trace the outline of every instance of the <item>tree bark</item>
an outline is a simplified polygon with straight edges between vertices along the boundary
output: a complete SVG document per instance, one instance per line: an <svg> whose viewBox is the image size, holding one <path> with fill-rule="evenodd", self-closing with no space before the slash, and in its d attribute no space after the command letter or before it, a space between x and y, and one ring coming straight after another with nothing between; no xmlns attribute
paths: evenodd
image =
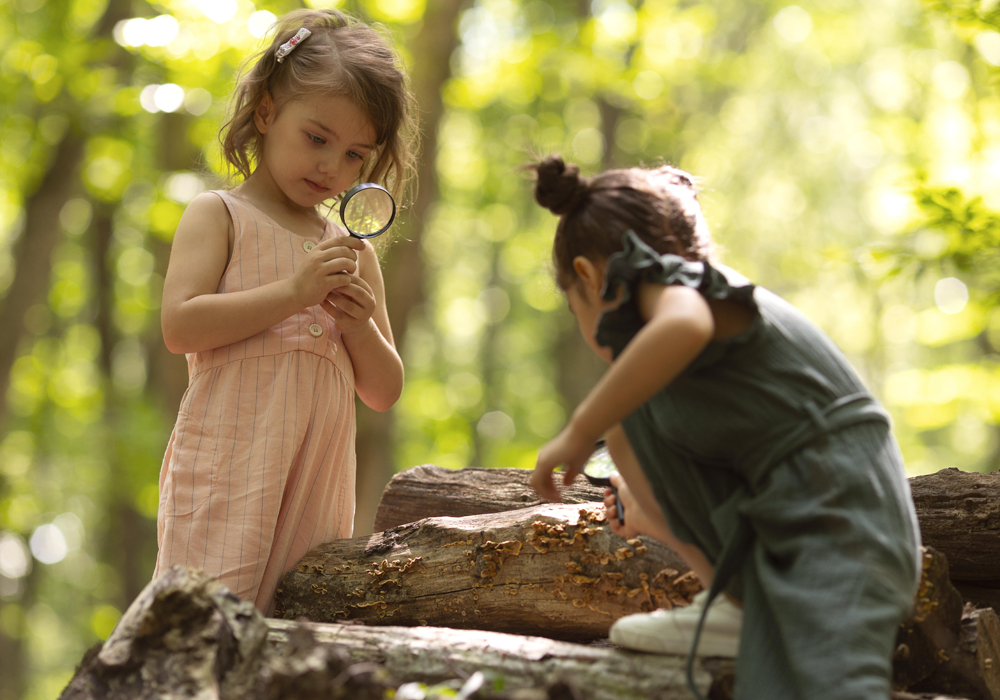
<svg viewBox="0 0 1000 700"><path fill-rule="evenodd" d="M627 614L686 604L702 587L697 578L671 549L644 537L626 541L612 534L603 514L603 506L552 504L501 513L453 518L430 518L370 537L341 540L317 547L284 577L277 593L275 617L323 622L351 619L376 624L443 626L536 635L577 641L606 636L613 621Z"/></svg>
<svg viewBox="0 0 1000 700"><path fill-rule="evenodd" d="M949 560L940 552L930 547L924 547L922 577L911 615L901 626L894 655L894 683L899 687L918 692L943 692L964 697L986 700L1000 700L1000 623L995 612L990 608L979 610L963 604L962 596L951 583L949 576Z"/></svg>
<svg viewBox="0 0 1000 700"><path fill-rule="evenodd" d="M402 353L410 314L424 300L424 266L420 250L425 218L431 203L437 200L439 193L436 168L437 132L444 109L441 93L444 84L451 74L451 56L458 42L457 27L458 16L468 0L439 0L428 4L422 27L411 46L414 59L411 72L413 89L418 102L422 132L422 151L417 170L418 191L413 207L406 212L403 233L386 252L383 262L387 311L397 347ZM357 419L357 504L354 523L355 535L370 533L380 493L395 471L394 417L392 412L379 413L367 408L359 400Z"/></svg>
<svg viewBox="0 0 1000 700"><path fill-rule="evenodd" d="M30 195L25 203L24 228L15 250L15 274L0 310L0 364L0 399L6 396L12 366L17 358L24 329L24 319L27 312L33 305L44 302L49 285L52 255L62 235L59 213L76 185L77 169L83 155L84 139L82 135L71 130L57 147L49 167L35 192ZM0 430L5 425L7 408L5 400L0 400Z"/></svg>
<svg viewBox="0 0 1000 700"><path fill-rule="evenodd" d="M234 698L242 696L256 683L267 634L266 624L251 602L239 600L224 586L200 571L176 566L147 586L128 609L107 641L99 648L88 652L76 674L60 697L64 700L123 700L135 698Z"/></svg>
<svg viewBox="0 0 1000 700"><path fill-rule="evenodd" d="M310 624L262 618L250 602L241 601L201 572L176 566L148 585L128 610L106 643L89 651L60 700L129 700L155 697L167 700L194 698L229 700L379 700L402 680L437 683L482 672L488 681L474 697L483 700L555 700L561 698L616 700L623 697L655 697L664 700L688 700L681 657L660 657L652 664L648 656L615 649L489 632L422 627L416 628ZM695 668L695 681L704 693L711 678L703 668ZM503 691L493 690L496 679L503 680Z"/></svg>
<svg viewBox="0 0 1000 700"><path fill-rule="evenodd" d="M431 465L422 465L396 473L384 490L375 519L375 531L380 531L429 517L448 516L453 517L500 512L541 505L542 501L530 485L531 471L522 469L499 469L471 467L459 470L451 470ZM574 484L562 490L563 502L572 504L602 501L604 488L590 486L584 478L578 478Z"/></svg>
<svg viewBox="0 0 1000 700"><path fill-rule="evenodd" d="M963 472L953 467L930 475L913 477L910 481L924 543L931 545L946 555L950 568L952 580L971 583L984 582L1000 583L1000 471L987 474ZM996 587L981 583L984 588Z"/></svg>
<svg viewBox="0 0 1000 700"><path fill-rule="evenodd" d="M692 697L685 683L685 658L678 656L652 656L611 647L576 644L535 637L471 630L446 629L430 627L375 627L306 623L318 641L346 650L353 660L383 664L392 677L429 683L482 671L489 676L502 678L505 690L546 687L560 681L577 691L576 697L592 700L620 700L624 698L655 698L659 700L688 700ZM270 643L281 645L288 639L287 629L296 623L280 620L268 620ZM701 693L706 692L711 680L707 672L696 665L695 682Z"/></svg>
<svg viewBox="0 0 1000 700"><path fill-rule="evenodd" d="M989 474L963 472L956 469L945 469L935 474L913 477L910 485L924 543L947 555L952 578L963 590L968 586L975 594L970 599L982 604L992 604L1000 595L1000 471ZM541 504L540 500L529 485L530 470L469 468L455 471L424 464L396 474L383 493L376 518L376 531L433 516L463 516L478 513L492 513ZM603 500L603 489L592 487L581 477L562 492L567 503Z"/></svg>
<svg viewBox="0 0 1000 700"><path fill-rule="evenodd" d="M126 612L108 641L88 651L60 700L138 700L142 698L228 700L379 700L402 681L436 684L451 681L451 688L465 687L464 697L480 700L617 700L627 697L685 700L691 696L685 684L684 657L635 653L605 644L585 645L485 631L424 627L368 627L361 625L301 623L274 619L265 621L251 603L240 600L204 573L177 566L149 584ZM733 661L708 658L695 663L694 681L699 690L715 700L731 698ZM979 622L961 642L968 653L996 656L996 616L986 625ZM954 700L926 682L926 689L894 692L892 700ZM947 572L931 552L928 583L947 585ZM950 604L926 609L929 617L955 613ZM961 696L969 700L996 699L982 694ZM934 585L921 588L934 598Z"/></svg>

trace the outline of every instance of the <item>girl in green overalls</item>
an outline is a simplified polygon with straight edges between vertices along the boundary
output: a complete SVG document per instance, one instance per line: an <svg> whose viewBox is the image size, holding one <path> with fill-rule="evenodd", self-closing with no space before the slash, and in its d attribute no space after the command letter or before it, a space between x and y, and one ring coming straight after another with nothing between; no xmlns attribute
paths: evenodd
<svg viewBox="0 0 1000 700"><path fill-rule="evenodd" d="M702 605L708 638L713 619L738 635L735 696L741 700L870 700L889 697L893 646L898 626L912 603L919 576L919 535L907 481L888 418L834 343L790 304L713 261L711 243L690 175L673 168L611 170L588 179L556 156L537 164L536 201L560 216L552 250L557 279L590 347L612 365L559 435L541 449L532 482L541 496L558 501L552 470L564 466L564 483L572 482L603 435L625 482L621 491L627 529L608 511L620 535L644 531L675 547L710 589ZM612 642L639 649L673 652L670 637L691 632L679 609L623 618L612 630ZM736 612L711 612L721 603Z"/></svg>

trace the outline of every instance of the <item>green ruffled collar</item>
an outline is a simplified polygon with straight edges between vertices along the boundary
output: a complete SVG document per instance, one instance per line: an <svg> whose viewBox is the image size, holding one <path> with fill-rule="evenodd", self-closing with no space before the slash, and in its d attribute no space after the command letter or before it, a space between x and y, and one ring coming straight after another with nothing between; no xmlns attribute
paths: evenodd
<svg viewBox="0 0 1000 700"><path fill-rule="evenodd" d="M622 289L619 306L603 313L599 320L595 339L599 345L611 348L615 358L645 323L634 301L635 290L641 283L680 284L697 290L707 299L713 300L731 298L749 305L757 314L754 324L748 331L728 339L711 343L702 354L717 355L725 346L747 341L758 325L759 310L754 297L755 286L751 283L741 284L730 282L724 274L707 262L691 261L675 254L660 254L640 239L633 231L628 230L623 237L623 250L610 256L606 264L604 285L600 296L606 301L614 301ZM693 365L702 366L706 364L700 355Z"/></svg>

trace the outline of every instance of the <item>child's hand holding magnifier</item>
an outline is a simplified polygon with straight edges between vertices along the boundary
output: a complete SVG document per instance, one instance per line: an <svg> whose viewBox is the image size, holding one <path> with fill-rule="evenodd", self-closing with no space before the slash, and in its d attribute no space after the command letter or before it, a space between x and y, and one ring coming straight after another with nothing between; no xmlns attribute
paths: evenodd
<svg viewBox="0 0 1000 700"><path fill-rule="evenodd" d="M395 217L396 205L391 195L385 188L373 183L362 183L345 192L341 202L340 215L345 227L353 239L367 239L377 237L389 229ZM341 332L349 334L359 329L366 328L377 304L374 292L369 284L362 279L355 269L347 284L339 286L329 293L322 303L324 310L335 319ZM344 237L342 241L350 241L350 238Z"/></svg>
<svg viewBox="0 0 1000 700"><path fill-rule="evenodd" d="M531 485L539 495L550 501L559 502L563 499L553 482L552 475L556 467L564 465L564 485L570 484L581 471L592 485L609 487L615 495L617 516L621 526L625 525L624 509L616 487L612 484L610 478L617 470L603 439L598 440L596 444L589 442L579 442L568 429L564 429L559 435L543 447L539 454L536 466L531 479Z"/></svg>

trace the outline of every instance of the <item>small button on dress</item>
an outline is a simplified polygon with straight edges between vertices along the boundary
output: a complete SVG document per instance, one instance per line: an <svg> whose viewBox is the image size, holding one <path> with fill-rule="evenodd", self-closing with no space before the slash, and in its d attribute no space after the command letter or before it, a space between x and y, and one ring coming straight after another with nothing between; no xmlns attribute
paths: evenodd
<svg viewBox="0 0 1000 700"><path fill-rule="evenodd" d="M313 323L309 327L309 333L315 337L318 337L322 335L323 331L322 327L318 324Z"/></svg>
<svg viewBox="0 0 1000 700"><path fill-rule="evenodd" d="M303 244L303 248L305 252L309 252L314 248L316 244L312 241L305 241Z"/></svg>

